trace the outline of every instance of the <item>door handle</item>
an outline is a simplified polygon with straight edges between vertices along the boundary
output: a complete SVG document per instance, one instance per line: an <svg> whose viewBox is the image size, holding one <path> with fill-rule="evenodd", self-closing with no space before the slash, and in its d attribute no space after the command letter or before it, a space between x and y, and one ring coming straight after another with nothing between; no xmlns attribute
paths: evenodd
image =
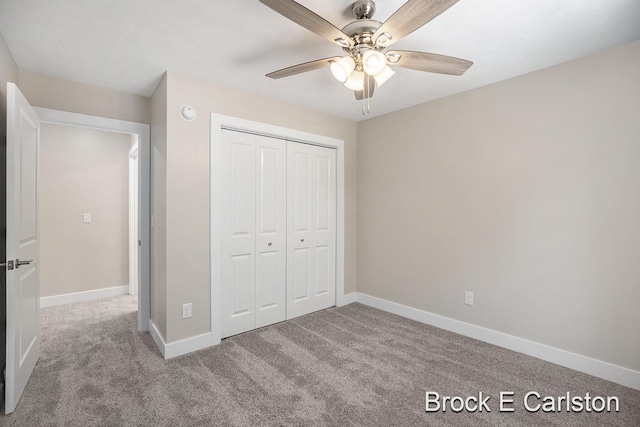
<svg viewBox="0 0 640 427"><path fill-rule="evenodd" d="M16 269L23 265L29 265L33 260L22 261L18 259L16 259L16 261L15 265Z"/></svg>

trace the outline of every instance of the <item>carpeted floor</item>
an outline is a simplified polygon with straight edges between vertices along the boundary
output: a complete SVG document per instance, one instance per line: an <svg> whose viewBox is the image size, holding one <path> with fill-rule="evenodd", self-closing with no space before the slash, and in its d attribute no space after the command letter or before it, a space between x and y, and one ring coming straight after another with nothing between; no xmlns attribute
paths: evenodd
<svg viewBox="0 0 640 427"><path fill-rule="evenodd" d="M42 355L15 413L0 417L0 426L243 426L266 425L392 426L440 425L445 426L539 425L554 426L640 426L640 392L616 384L358 304L334 308L226 339L221 345L164 362L149 334L136 333L136 304L132 297L125 296L91 302L42 309ZM527 412L521 399L532 390L543 396L599 396L618 397L620 412ZM425 412L425 395L427 391L449 396L491 396L483 412ZM499 412L499 392L512 391L514 412ZM538 401L530 398L530 407Z"/></svg>

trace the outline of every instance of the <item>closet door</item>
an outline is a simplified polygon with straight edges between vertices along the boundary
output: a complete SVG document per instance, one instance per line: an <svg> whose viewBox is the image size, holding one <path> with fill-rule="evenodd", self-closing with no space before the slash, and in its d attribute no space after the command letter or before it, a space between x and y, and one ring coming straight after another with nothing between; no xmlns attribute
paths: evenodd
<svg viewBox="0 0 640 427"><path fill-rule="evenodd" d="M255 212L256 183L255 165L256 161L254 135L224 130L222 134L222 174L223 178L221 219L222 227L222 326L222 337L234 335L255 328L255 253L256 249L255 226L256 221Z"/></svg>
<svg viewBox="0 0 640 427"><path fill-rule="evenodd" d="M289 142L287 146L287 213L288 217L287 234L287 319L306 314L335 305L336 230L336 157L334 149L304 144Z"/></svg>
<svg viewBox="0 0 640 427"><path fill-rule="evenodd" d="M265 137L256 137L256 288L256 328L261 327L285 320L286 310L286 141L277 139Z"/></svg>
<svg viewBox="0 0 640 427"><path fill-rule="evenodd" d="M222 141L222 171L224 182L222 193L222 308L222 338L285 320L286 256L286 141L234 131L224 130Z"/></svg>

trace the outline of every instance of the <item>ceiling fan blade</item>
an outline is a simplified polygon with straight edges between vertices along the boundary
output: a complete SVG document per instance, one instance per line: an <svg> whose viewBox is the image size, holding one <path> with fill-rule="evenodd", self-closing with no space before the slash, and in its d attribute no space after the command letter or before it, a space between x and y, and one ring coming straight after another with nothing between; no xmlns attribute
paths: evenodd
<svg viewBox="0 0 640 427"><path fill-rule="evenodd" d="M387 58L400 56L397 62L388 61L390 64L406 68L422 71L442 74L455 75L463 75L473 64L473 62L458 58L442 55L423 52L395 50L386 52Z"/></svg>
<svg viewBox="0 0 640 427"><path fill-rule="evenodd" d="M401 7L378 28L372 37L373 42L378 42L379 37L384 34L391 37L382 45L387 46L398 41L427 23L454 5L459 0L409 0Z"/></svg>
<svg viewBox="0 0 640 427"><path fill-rule="evenodd" d="M353 42L350 37L343 33L342 31L326 20L312 11L292 0L259 0L264 4L285 17L332 42L344 47L349 47L353 46Z"/></svg>
<svg viewBox="0 0 640 427"><path fill-rule="evenodd" d="M365 86L363 90L359 91L354 91L356 99L359 100L370 98L373 96L375 85L375 81L373 77L369 75L365 74Z"/></svg>
<svg viewBox="0 0 640 427"><path fill-rule="evenodd" d="M269 77L273 79L277 79L294 75L302 73L329 66L333 62L342 58L340 56L336 56L312 61L292 66L276 71L266 74L266 77Z"/></svg>

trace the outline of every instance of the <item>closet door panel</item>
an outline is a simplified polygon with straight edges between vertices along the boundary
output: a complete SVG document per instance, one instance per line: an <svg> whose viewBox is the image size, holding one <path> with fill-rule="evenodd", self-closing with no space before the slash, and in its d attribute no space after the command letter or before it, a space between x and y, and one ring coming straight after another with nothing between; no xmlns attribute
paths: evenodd
<svg viewBox="0 0 640 427"><path fill-rule="evenodd" d="M315 170L316 174L315 187L315 217L314 226L316 232L329 232L331 227L331 205L330 201L332 180L331 179L331 158L323 155L317 155L315 158L316 165Z"/></svg>
<svg viewBox="0 0 640 427"><path fill-rule="evenodd" d="M257 263L256 286L256 327L261 327L285 320L286 312L286 157L286 141L273 138L256 136L256 217L256 243Z"/></svg>
<svg viewBox="0 0 640 427"><path fill-rule="evenodd" d="M315 251L315 278L314 282L315 286L315 296L323 296L329 291L330 285L330 280L329 276L330 268L330 250L329 246L316 246Z"/></svg>
<svg viewBox="0 0 640 427"><path fill-rule="evenodd" d="M287 318L295 317L335 305L335 259L336 205L335 150L311 145L289 142L287 147L288 165L288 191L287 208L288 217L293 218L288 227L287 245L288 259L287 270Z"/></svg>
<svg viewBox="0 0 640 427"><path fill-rule="evenodd" d="M310 233L312 202L310 191L312 186L312 174L311 170L312 164L312 156L308 153L294 151L292 158L293 160L293 174L288 177L293 184L293 192L292 197L293 209L291 213L293 214L293 231L299 237L304 238ZM290 142L289 147L293 147Z"/></svg>
<svg viewBox="0 0 640 427"><path fill-rule="evenodd" d="M294 250L293 259L293 280L290 281L291 285L290 286L289 292L293 292L292 298L294 304L299 303L301 301L308 300L310 296L310 282L309 278L311 265L310 260L309 248L299 248Z"/></svg>
<svg viewBox="0 0 640 427"><path fill-rule="evenodd" d="M253 309L253 300L252 295L253 281L252 277L253 267L252 257L248 255L231 256L231 271L230 290L233 296L231 303L232 310L231 313L231 318L246 317L252 315Z"/></svg>
<svg viewBox="0 0 640 427"><path fill-rule="evenodd" d="M277 147L264 146L264 141L263 144L257 147L258 156L256 185L258 189L257 197L258 201L257 228L260 235L272 234L280 231L281 225L282 213L279 207L279 180L280 176L278 166L283 162L279 157L280 153Z"/></svg>
<svg viewBox="0 0 640 427"><path fill-rule="evenodd" d="M278 275L278 256L277 252L260 252L257 261L256 288L256 303L258 312L264 312L266 310L274 308L278 305L282 305L279 300L279 296L277 290L278 283L280 282Z"/></svg>
<svg viewBox="0 0 640 427"><path fill-rule="evenodd" d="M314 196L312 219L312 227L314 246L314 276L313 289L314 293L313 310L318 310L335 305L336 214L336 203L337 191L335 150L321 147L314 147L314 172L315 176L313 192Z"/></svg>
<svg viewBox="0 0 640 427"><path fill-rule="evenodd" d="M253 136L236 132L223 131L222 164L222 172L227 182L222 191L222 203L226 208L222 210L222 281L222 336L224 337L247 331L255 327L255 159L255 150Z"/></svg>

